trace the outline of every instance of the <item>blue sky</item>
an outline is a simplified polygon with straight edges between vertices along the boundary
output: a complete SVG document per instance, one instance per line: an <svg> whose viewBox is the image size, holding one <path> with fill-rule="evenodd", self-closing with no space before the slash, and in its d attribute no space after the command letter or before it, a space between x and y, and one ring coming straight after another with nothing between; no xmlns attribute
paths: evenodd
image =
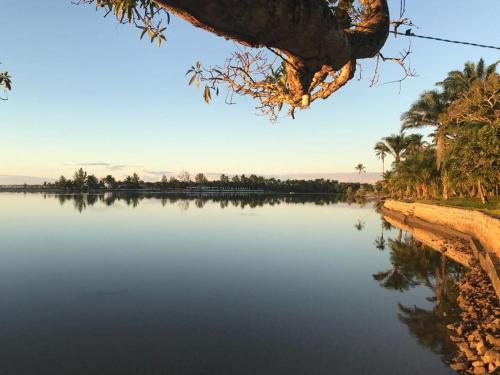
<svg viewBox="0 0 500 375"><path fill-rule="evenodd" d="M56 177L62 174L68 176L82 164L90 172L100 176L111 173L119 177L134 171L152 180L161 172L187 170L193 173L248 173L269 174L353 172L356 163L364 163L369 171L379 171L382 167L373 154L373 144L383 136L399 131L399 116L423 90L429 89L450 70L462 67L464 61L482 58L491 63L500 58L499 51L413 39L411 62L419 77L404 80L400 92L398 84L382 84L400 77L401 73L397 66L387 63L382 66L380 82L376 87L368 87L372 61L364 61L362 81L353 80L327 101L313 103L311 109L297 113L296 120L285 118L272 125L267 118L256 115L253 100L238 97L237 105L229 106L219 99L210 105L205 105L198 90L188 86L184 73L197 59L207 65L221 63L234 48L234 44L200 30L174 17L167 31L168 42L160 48L140 40L138 30L128 25L119 25L112 17L104 18L91 6L74 6L69 0L35 1L3 0L0 30L0 68L10 70L15 85L8 101L0 101L0 175L14 175ZM416 33L488 44L500 44L500 35L496 26L500 12L500 2L493 0L468 1L464 0L408 0L406 14L419 28ZM407 45L406 39L390 37L383 51L389 56ZM398 13L399 1L389 0L393 17Z"/></svg>

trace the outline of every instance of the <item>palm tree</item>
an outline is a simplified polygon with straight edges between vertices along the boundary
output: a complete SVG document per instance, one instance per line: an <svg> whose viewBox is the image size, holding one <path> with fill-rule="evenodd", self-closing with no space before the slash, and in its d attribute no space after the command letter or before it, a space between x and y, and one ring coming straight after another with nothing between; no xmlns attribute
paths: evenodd
<svg viewBox="0 0 500 375"><path fill-rule="evenodd" d="M360 163L356 165L355 168L358 172L360 175L363 171L363 173L366 173L366 167L361 163Z"/></svg>
<svg viewBox="0 0 500 375"><path fill-rule="evenodd" d="M430 126L435 128L434 136L436 145L436 164L439 169L445 152L447 133L443 120L443 116L451 103L471 87L472 83L478 79L484 81L492 74L496 73L498 62L485 66L484 60L480 59L478 63L466 62L462 71L457 70L449 72L447 78L435 85L442 87L442 91L434 90L427 91L421 94L420 98L412 104L409 110L401 115L402 124L401 127L402 131L412 128L418 128Z"/></svg>
<svg viewBox="0 0 500 375"><path fill-rule="evenodd" d="M402 131L407 129L418 128L429 126L435 128L434 135L436 145L437 157L436 163L439 169L444 152L445 134L442 118L449 104L447 99L448 95L435 90L423 92L418 100L413 103L408 111L403 113L401 116L402 123L401 127Z"/></svg>
<svg viewBox="0 0 500 375"><path fill-rule="evenodd" d="M385 158L389 152L389 150L386 144L382 142L377 142L374 148L377 158L382 160L382 176L385 172L385 166L384 164Z"/></svg>
<svg viewBox="0 0 500 375"><path fill-rule="evenodd" d="M456 70L449 72L447 77L442 81L437 83L437 85L443 88L443 92L445 93L448 100L452 101L458 98L463 93L468 90L474 81L478 80L485 81L491 74L496 73L496 69L499 62L498 61L490 65L486 66L484 61L481 57L477 64L473 62L466 62L462 71Z"/></svg>
<svg viewBox="0 0 500 375"><path fill-rule="evenodd" d="M0 87L6 92L10 91L12 87L12 84L11 77L8 72L0 72ZM7 100L7 99L0 97L1 100Z"/></svg>
<svg viewBox="0 0 500 375"><path fill-rule="evenodd" d="M410 134L407 138L407 147L405 151L406 152L419 152L423 150L424 146L426 146L427 142L423 140L423 135L421 134Z"/></svg>
<svg viewBox="0 0 500 375"><path fill-rule="evenodd" d="M386 151L394 157L396 164L400 163L402 154L408 145L408 140L405 136L403 132L399 134L393 134L389 136L382 138L382 141L380 142L386 146Z"/></svg>

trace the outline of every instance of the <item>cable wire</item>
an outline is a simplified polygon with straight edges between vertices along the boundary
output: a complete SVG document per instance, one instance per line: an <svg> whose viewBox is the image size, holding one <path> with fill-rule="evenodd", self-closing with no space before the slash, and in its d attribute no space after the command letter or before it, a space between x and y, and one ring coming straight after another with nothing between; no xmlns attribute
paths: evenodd
<svg viewBox="0 0 500 375"><path fill-rule="evenodd" d="M391 31L389 32L393 34L405 36L418 38L438 41L457 44L473 46L477 47L493 49L500 50L500 47L475 43L461 41L445 39L441 38L428 36L418 35L411 32L411 29L407 29L405 33L395 31Z"/></svg>

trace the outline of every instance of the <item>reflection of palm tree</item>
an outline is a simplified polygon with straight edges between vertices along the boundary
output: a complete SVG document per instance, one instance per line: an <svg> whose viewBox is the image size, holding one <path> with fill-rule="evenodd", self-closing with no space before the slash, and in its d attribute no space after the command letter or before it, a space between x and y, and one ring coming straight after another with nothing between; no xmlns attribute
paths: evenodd
<svg viewBox="0 0 500 375"><path fill-rule="evenodd" d="M385 230L391 230L393 227L388 221L383 218L382 219L382 225Z"/></svg>
<svg viewBox="0 0 500 375"><path fill-rule="evenodd" d="M382 251L385 250L386 242L384 238L383 233L382 234L382 235L376 238L375 241L375 246L378 250Z"/></svg>
<svg viewBox="0 0 500 375"><path fill-rule="evenodd" d="M456 285L458 279L462 273L462 268L452 263L447 262L445 256L441 256L441 264L436 270L434 286L433 290L436 297L428 299L430 301L436 301L434 307L429 310L422 309L415 306L409 307L399 304L400 313L398 314L399 320L407 325L410 331L417 339L420 345L428 348L435 353L441 355L442 359L447 363L452 358L456 351L456 345L450 340L449 331L445 326L459 321L459 314L460 310L457 303L458 291Z"/></svg>
<svg viewBox="0 0 500 375"><path fill-rule="evenodd" d="M430 285L430 279L432 275L429 270L429 266L434 264L433 270L438 265L439 257L439 253L424 250L420 248L419 244L410 236L404 238L404 240L399 239L400 233L397 240L389 239L388 243L391 250L391 254L390 258L392 266L389 270L378 272L372 276L379 284L385 288L393 290L404 291L421 284Z"/></svg>
<svg viewBox="0 0 500 375"><path fill-rule="evenodd" d="M360 231L364 229L365 225L365 224L362 220L358 220L356 224L353 226L359 231Z"/></svg>
<svg viewBox="0 0 500 375"><path fill-rule="evenodd" d="M401 242L402 240L402 229L399 229L397 239L398 242Z"/></svg>
<svg viewBox="0 0 500 375"><path fill-rule="evenodd" d="M401 292L408 290L419 284L407 275L398 267L394 267L386 271L382 271L375 274L373 276L374 279L380 283L378 284L387 289L400 291Z"/></svg>
<svg viewBox="0 0 500 375"><path fill-rule="evenodd" d="M385 221L382 217L381 226L381 235L375 239L375 246L378 250L382 251L385 250L386 242L384 236L384 221Z"/></svg>
<svg viewBox="0 0 500 375"><path fill-rule="evenodd" d="M433 308L428 310L420 308L416 306L410 307L402 304L398 304L399 311L398 316L400 321L408 326L411 334L416 337L419 344L424 347L428 348L440 356L446 363L454 354L457 348L450 340L446 325L456 322L459 317L459 311L456 300L458 295L455 282L462 276L463 268L456 263L447 261L445 256L426 247L409 235L400 240L389 239L388 243L391 250L390 260L392 265L390 269L374 274L373 278L383 287L390 290L404 291L419 285L425 285L433 291L434 297L426 299L430 302L434 302Z"/></svg>
<svg viewBox="0 0 500 375"><path fill-rule="evenodd" d="M407 326L410 332L417 340L420 345L429 349L434 353L440 355L446 363L452 358L456 351L456 345L449 339L449 331L445 326L458 321L458 316L456 313L456 309L453 305L442 306L437 309L437 305L430 310L422 309L416 306L410 307L398 304L399 311L398 316L399 320ZM443 316L444 310L449 310L447 314Z"/></svg>

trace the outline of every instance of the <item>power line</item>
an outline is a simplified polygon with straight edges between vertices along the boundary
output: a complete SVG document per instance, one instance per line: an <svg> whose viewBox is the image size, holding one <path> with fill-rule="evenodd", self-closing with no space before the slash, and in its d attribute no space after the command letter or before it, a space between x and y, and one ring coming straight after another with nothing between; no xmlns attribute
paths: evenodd
<svg viewBox="0 0 500 375"><path fill-rule="evenodd" d="M411 32L411 29L407 29L405 33L394 31L390 31L390 33L404 36L413 37L438 41L457 44L468 45L477 47L493 49L500 50L500 47L475 43L460 41L446 39L435 37L419 35L415 34Z"/></svg>

